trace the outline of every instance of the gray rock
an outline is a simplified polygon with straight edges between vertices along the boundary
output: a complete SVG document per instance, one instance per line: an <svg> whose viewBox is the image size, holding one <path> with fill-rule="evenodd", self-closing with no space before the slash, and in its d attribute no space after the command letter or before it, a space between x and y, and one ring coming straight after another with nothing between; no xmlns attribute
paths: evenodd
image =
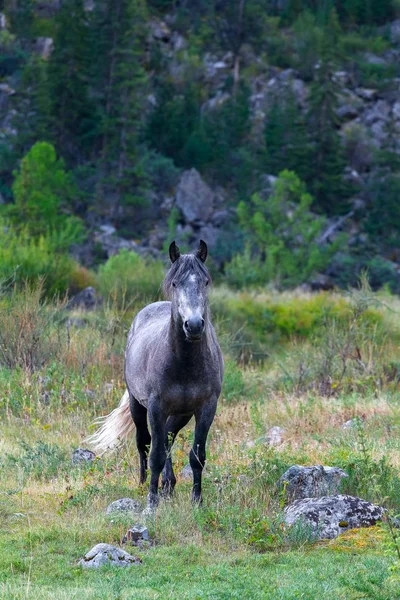
<svg viewBox="0 0 400 600"><path fill-rule="evenodd" d="M392 113L395 120L400 120L400 102L398 101L396 102L395 102L392 108Z"/></svg>
<svg viewBox="0 0 400 600"><path fill-rule="evenodd" d="M360 87L355 89L356 94L362 99L367 101L371 101L375 99L377 94L377 90L368 88L364 88Z"/></svg>
<svg viewBox="0 0 400 600"><path fill-rule="evenodd" d="M122 498L113 502L108 506L106 510L106 514L108 515L116 513L127 512L138 513L141 509L141 505L137 500L130 498Z"/></svg>
<svg viewBox="0 0 400 600"><path fill-rule="evenodd" d="M159 41L165 42L169 42L171 38L171 31L167 24L163 21L154 19L149 23L151 32L153 38Z"/></svg>
<svg viewBox="0 0 400 600"><path fill-rule="evenodd" d="M203 180L197 170L194 168L183 173L176 190L176 205L181 211L186 222L193 223L200 221L207 222L212 213L214 202L214 194L207 184Z"/></svg>
<svg viewBox="0 0 400 600"><path fill-rule="evenodd" d="M98 568L106 565L113 566L124 567L141 564L142 561L137 557L132 556L127 552L112 545L104 543L99 543L90 550L78 563L78 564L84 568Z"/></svg>
<svg viewBox="0 0 400 600"><path fill-rule="evenodd" d="M75 450L74 451L72 455L72 462L75 464L86 463L90 463L94 461L96 457L95 453L88 449L79 448Z"/></svg>
<svg viewBox="0 0 400 600"><path fill-rule="evenodd" d="M356 429L360 427L363 427L363 421L359 418L356 417L345 422L341 427L342 430L349 430Z"/></svg>
<svg viewBox="0 0 400 600"><path fill-rule="evenodd" d="M50 56L54 48L54 43L53 38L47 37L38 37L35 41L34 50L37 55L44 60L47 60Z"/></svg>
<svg viewBox="0 0 400 600"><path fill-rule="evenodd" d="M94 235L94 241L101 246L108 258L119 253L121 249L126 249L137 252L140 250L138 245L133 241L115 235L115 228L110 225L103 225Z"/></svg>
<svg viewBox="0 0 400 600"><path fill-rule="evenodd" d="M336 113L337 115L340 119L347 120L353 119L357 117L359 113L359 107L349 104L345 104L337 108Z"/></svg>
<svg viewBox="0 0 400 600"><path fill-rule="evenodd" d="M210 223L216 227L220 227L228 221L229 221L231 215L228 209L222 209L217 211L211 216Z"/></svg>
<svg viewBox="0 0 400 600"><path fill-rule="evenodd" d="M207 224L199 228L199 229L196 233L196 237L199 239L203 239L207 244L211 250L216 246L218 239L219 233L219 229L211 225Z"/></svg>
<svg viewBox="0 0 400 600"><path fill-rule="evenodd" d="M346 495L338 495L319 498L307 498L297 500L285 509L285 521L288 526L299 522L310 528L313 540L333 539L342 533L350 529L373 526L382 519L385 509L359 498Z"/></svg>
<svg viewBox="0 0 400 600"><path fill-rule="evenodd" d="M385 59L370 52L366 52L363 57L366 63L377 66L387 66L387 63Z"/></svg>
<svg viewBox="0 0 400 600"><path fill-rule="evenodd" d="M390 36L392 43L396 44L400 42L400 19L397 19L390 24Z"/></svg>
<svg viewBox="0 0 400 600"><path fill-rule="evenodd" d="M190 464L186 464L182 470L179 475L181 479L186 480L192 480L193 474Z"/></svg>
<svg viewBox="0 0 400 600"><path fill-rule="evenodd" d="M137 545L140 541L149 541L149 533L147 527L141 524L136 524L129 529L123 539L123 543L129 543L133 545Z"/></svg>
<svg viewBox="0 0 400 600"><path fill-rule="evenodd" d="M341 468L318 465L308 467L297 465L292 465L281 477L279 481L280 487L285 489L285 495L290 502L295 499L316 498L332 494L336 494L339 492L341 479L348 476Z"/></svg>
<svg viewBox="0 0 400 600"><path fill-rule="evenodd" d="M96 290L92 287L87 287L77 294L69 301L67 305L67 309L73 309L78 308L87 310L91 310L97 307L102 301L101 297L97 295Z"/></svg>
<svg viewBox="0 0 400 600"><path fill-rule="evenodd" d="M368 109L368 110L364 112L361 118L364 123L369 126L378 121L386 121L389 119L391 110L390 106L388 102L384 100L379 100Z"/></svg>
<svg viewBox="0 0 400 600"><path fill-rule="evenodd" d="M266 442L271 446L276 446L280 445L283 441L283 436L285 432L286 431L282 428L278 426L272 426L267 433L266 438Z"/></svg>

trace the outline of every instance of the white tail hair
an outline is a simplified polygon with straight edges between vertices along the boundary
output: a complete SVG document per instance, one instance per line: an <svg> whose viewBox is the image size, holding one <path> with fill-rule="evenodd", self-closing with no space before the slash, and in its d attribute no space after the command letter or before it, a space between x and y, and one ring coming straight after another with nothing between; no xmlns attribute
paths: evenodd
<svg viewBox="0 0 400 600"><path fill-rule="evenodd" d="M128 436L135 428L130 409L130 401L128 391L126 390L117 408L115 409L107 416L98 418L94 423L101 424L100 428L86 440L93 448L98 455L104 454L107 450L114 450L118 447L122 440Z"/></svg>

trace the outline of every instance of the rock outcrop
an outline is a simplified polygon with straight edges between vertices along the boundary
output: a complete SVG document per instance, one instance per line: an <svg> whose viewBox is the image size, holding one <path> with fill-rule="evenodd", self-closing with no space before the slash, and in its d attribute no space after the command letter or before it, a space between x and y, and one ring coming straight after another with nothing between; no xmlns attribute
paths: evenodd
<svg viewBox="0 0 400 600"><path fill-rule="evenodd" d="M342 533L350 529L373 526L384 517L385 510L381 507L356 497L345 495L337 495L318 498L307 498L297 500L285 509L285 521L287 525L302 524L311 530L310 537L314 540L333 539Z"/></svg>

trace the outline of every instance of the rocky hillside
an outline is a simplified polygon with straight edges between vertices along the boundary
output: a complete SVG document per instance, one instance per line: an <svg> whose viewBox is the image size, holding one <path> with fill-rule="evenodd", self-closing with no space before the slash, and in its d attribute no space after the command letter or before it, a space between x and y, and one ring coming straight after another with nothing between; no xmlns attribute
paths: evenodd
<svg viewBox="0 0 400 600"><path fill-rule="evenodd" d="M394 292L400 290L399 208L400 129L400 24L393 4L369 1L367 13L360 12L355 2L335 3L323 15L310 6L301 12L293 2L245 1L231 3L230 8L215 0L190 9L183 3L120 0L115 4L105 1L59 0L46 2L5 2L0 17L0 191L5 217L16 198L12 180L22 158L38 140L52 144L64 162L75 191L61 210L79 217L84 223L86 239L70 248L77 260L90 267L126 248L158 258L173 235L182 246L192 246L200 237L207 241L215 257L215 270L222 271L242 254L247 243L248 257L260 269L253 281L311 283L314 287L351 286L365 267L375 288L387 283ZM326 256L303 273L301 282L285 275L291 269L283 263L273 271L265 269L271 247L282 246L295 255L312 244ZM274 222L273 208L278 202L283 225L274 237L256 228L257 214L263 214L264 223ZM284 170L295 173L304 190L295 194L287 181L283 193L275 190ZM300 205L308 216L295 237L288 235L290 220ZM240 285L237 263L235 268L234 285ZM301 204L307 192L311 200Z"/></svg>

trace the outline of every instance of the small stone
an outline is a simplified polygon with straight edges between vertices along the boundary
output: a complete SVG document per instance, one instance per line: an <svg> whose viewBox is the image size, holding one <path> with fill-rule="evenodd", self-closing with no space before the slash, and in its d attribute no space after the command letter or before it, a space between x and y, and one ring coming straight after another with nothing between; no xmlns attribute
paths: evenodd
<svg viewBox="0 0 400 600"><path fill-rule="evenodd" d="M191 468L190 464L186 464L188 465L185 465L179 475L181 479L186 480L191 480L193 476L192 468Z"/></svg>
<svg viewBox="0 0 400 600"><path fill-rule="evenodd" d="M337 495L318 498L312 498L298 499L285 509L285 521L287 525L293 525L298 522L302 523L305 527L310 528L312 537L315 541L325 539L332 539L349 529L373 526L384 517L385 509L357 497L345 495Z"/></svg>
<svg viewBox="0 0 400 600"><path fill-rule="evenodd" d="M267 433L266 438L266 442L271 446L276 446L280 445L283 441L283 435L286 431L284 429L278 426L272 426Z"/></svg>
<svg viewBox="0 0 400 600"><path fill-rule="evenodd" d="M127 512L131 512L138 513L141 509L140 503L137 500L129 498L122 498L113 502L108 506L106 510L106 514L109 515L114 513Z"/></svg>
<svg viewBox="0 0 400 600"><path fill-rule="evenodd" d="M307 467L298 465L292 465L281 477L279 481L280 487L284 490L285 496L290 502L296 499L313 498L317 498L322 496L338 494L342 478L348 477L347 473L340 468L327 466L317 465Z"/></svg>
<svg viewBox="0 0 400 600"><path fill-rule="evenodd" d="M347 430L356 429L359 427L363 427L363 421L359 418L356 417L345 422L341 427L342 430Z"/></svg>
<svg viewBox="0 0 400 600"><path fill-rule="evenodd" d="M85 463L89 463L94 461L96 457L95 453L88 449L79 448L75 450L74 451L72 455L72 461L74 464Z"/></svg>
<svg viewBox="0 0 400 600"><path fill-rule="evenodd" d="M147 527L140 524L136 524L130 528L129 528L123 539L123 543L130 543L133 545L137 545L138 542L143 541L149 541L149 533Z"/></svg>
<svg viewBox="0 0 400 600"><path fill-rule="evenodd" d="M112 545L104 543L99 543L90 550L90 551L77 563L84 568L98 568L106 565L124 567L141 564L142 562L140 558L132 556L127 552Z"/></svg>

